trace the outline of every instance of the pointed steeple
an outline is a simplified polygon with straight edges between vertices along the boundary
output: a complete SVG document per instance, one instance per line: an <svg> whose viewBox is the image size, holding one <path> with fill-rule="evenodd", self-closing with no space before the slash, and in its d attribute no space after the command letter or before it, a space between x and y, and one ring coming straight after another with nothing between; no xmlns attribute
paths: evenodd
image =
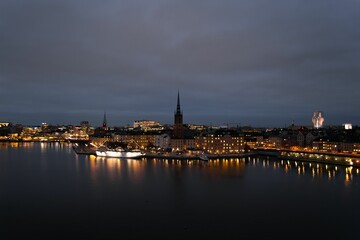
<svg viewBox="0 0 360 240"><path fill-rule="evenodd" d="M106 112L104 111L103 125L103 128L107 128L107 121L106 116Z"/></svg>
<svg viewBox="0 0 360 240"><path fill-rule="evenodd" d="M180 104L180 97L179 92L178 90L177 107L174 117L174 137L178 139L182 139L184 135L183 122L183 115L181 111Z"/></svg>
<svg viewBox="0 0 360 240"><path fill-rule="evenodd" d="M177 109L176 113L179 114L181 113L180 105L180 101L179 90L178 92L177 105Z"/></svg>

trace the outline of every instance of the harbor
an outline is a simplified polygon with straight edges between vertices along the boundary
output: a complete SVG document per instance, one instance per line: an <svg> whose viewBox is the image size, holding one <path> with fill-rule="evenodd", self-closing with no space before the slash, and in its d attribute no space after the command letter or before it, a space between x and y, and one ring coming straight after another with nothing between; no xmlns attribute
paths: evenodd
<svg viewBox="0 0 360 240"><path fill-rule="evenodd" d="M144 158L142 157L149 158L169 159L186 160L205 160L209 159L228 158L239 158L252 156L256 156L257 154L253 152L249 153L231 154L199 154L198 152L192 153L194 152L160 152L156 153L148 151L142 151L145 153L141 156L137 158ZM76 143L73 145L73 149L77 154L84 155L96 155L96 150L97 148L89 144L80 144Z"/></svg>
<svg viewBox="0 0 360 240"><path fill-rule="evenodd" d="M140 156L134 158L150 158L163 159L186 160L199 160L226 159L236 158L264 156L269 157L276 159L280 159L292 161L329 164L335 165L346 166L360 167L360 158L355 156L355 157L347 157L339 155L333 155L335 154L328 155L325 153L321 153L307 154L288 151L273 150L263 151L252 151L248 153L232 154L208 154L188 153L184 152L180 153L176 152L160 152L156 153L148 151L144 151L144 154ZM74 144L73 148L76 153L82 155L96 155L96 147L86 144Z"/></svg>

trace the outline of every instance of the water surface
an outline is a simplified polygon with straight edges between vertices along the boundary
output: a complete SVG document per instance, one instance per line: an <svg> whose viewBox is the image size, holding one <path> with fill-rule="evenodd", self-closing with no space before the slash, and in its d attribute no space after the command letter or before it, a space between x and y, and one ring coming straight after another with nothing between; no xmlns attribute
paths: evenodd
<svg viewBox="0 0 360 240"><path fill-rule="evenodd" d="M150 159L134 160L124 160L108 158L97 158L93 156L76 155L69 144L26 143L20 144L3 144L0 147L0 227L2 239L35 238L126 239L187 239L191 237L233 239L283 238L302 239L343 239L349 237L357 238L360 197L360 178L359 169L328 165L284 161L268 158L218 159L207 162Z"/></svg>

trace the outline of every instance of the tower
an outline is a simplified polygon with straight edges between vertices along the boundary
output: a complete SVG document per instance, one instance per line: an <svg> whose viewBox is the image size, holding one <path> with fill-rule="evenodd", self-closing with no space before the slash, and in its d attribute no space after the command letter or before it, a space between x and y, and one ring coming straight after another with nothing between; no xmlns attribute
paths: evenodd
<svg viewBox="0 0 360 240"><path fill-rule="evenodd" d="M184 137L183 117L183 115L180 106L180 98L179 93L178 91L177 103L177 107L174 116L174 138L180 139Z"/></svg>
<svg viewBox="0 0 360 240"><path fill-rule="evenodd" d="M107 129L107 125L106 112L104 112L103 125L101 126L105 129Z"/></svg>

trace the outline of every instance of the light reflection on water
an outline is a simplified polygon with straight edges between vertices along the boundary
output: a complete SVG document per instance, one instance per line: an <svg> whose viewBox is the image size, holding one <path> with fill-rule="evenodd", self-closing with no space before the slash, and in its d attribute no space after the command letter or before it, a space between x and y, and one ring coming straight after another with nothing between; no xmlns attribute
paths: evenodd
<svg viewBox="0 0 360 240"><path fill-rule="evenodd" d="M59 153L63 152L74 155L75 168L79 171L81 166L81 160L85 160L85 166L88 167L94 179L100 173L106 173L109 179L114 180L122 173L126 172L126 177L130 178L134 183L139 182L143 179L145 171L149 168L156 172L158 167L170 170L185 168L189 171L199 169L206 169L206 176L211 178L222 177L231 177L243 175L247 165L255 168L260 167L268 169L273 169L273 171L280 171L286 174L292 174L296 173L299 177L311 174L311 178L325 178L331 181L339 178L344 180L346 186L352 181L354 177L360 174L359 168L350 166L348 167L326 164L313 163L297 161L281 160L269 157L252 157L242 158L220 159L209 160L208 162L193 160L153 159L125 159L97 157L92 155L88 156L81 155L76 155L72 148L72 144L55 142L52 143L14 142L12 143L0 143L0 149L6 149L16 151L16 149L21 149L27 151L31 151L38 146L43 157L42 160L45 167L46 163L46 153Z"/></svg>
<svg viewBox="0 0 360 240"><path fill-rule="evenodd" d="M346 167L305 162L281 160L264 157L254 157L211 160L207 162L194 160L146 159L128 159L106 158L75 154L70 144L54 143L18 143L14 144L0 144L0 191L6 198L0 198L1 211L8 217L1 224L7 224L7 233L12 234L21 228L27 233L41 226L44 230L44 235L54 234L51 229L54 222L66 229L65 234L69 236L76 231L80 240L90 235L89 230L96 229L99 237L105 232L118 237L119 226L125 226L120 231L133 234L135 228L148 233L154 230L153 235L166 230L166 239L174 233L182 232L187 239L200 229L204 229L200 237L218 234L219 238L232 239L239 239L239 226L246 235L244 239L251 238L258 233L264 239L268 235L259 233L259 226L264 229L264 233L272 232L281 223L281 233L288 228L287 236L291 236L304 223L326 229L330 227L336 231L337 236L343 236L349 229L355 229L355 221L347 222L338 219L354 219L359 197L359 169L354 167ZM224 238L223 233L233 234L234 238ZM144 240L146 235L137 237Z"/></svg>
<svg viewBox="0 0 360 240"><path fill-rule="evenodd" d="M347 167L328 164L324 164L314 163L295 161L283 160L279 160L272 158L255 158L251 160L247 159L246 162L247 164L255 167L260 165L265 168L271 168L275 171L282 171L286 174L292 173L296 173L299 177L304 176L310 174L312 178L316 178L320 179L323 178L327 178L329 181L339 179L343 180L347 187L354 177L360 174L360 169L355 167L349 166Z"/></svg>
<svg viewBox="0 0 360 240"><path fill-rule="evenodd" d="M144 178L144 173L150 169L154 172L159 171L159 168L169 171L173 171L177 169L185 169L188 171L195 171L204 170L204 176L210 179L240 177L244 175L247 167L271 169L274 171L278 171L285 175L291 174L295 174L299 177L308 177L309 175L314 179L325 179L332 181L339 179L344 181L346 187L352 182L354 177L360 174L360 172L358 168L315 163L293 161L279 160L272 158L253 158L249 157L245 158L220 159L210 160L207 162L195 160L152 159L125 159L98 157L90 155L84 159L89 162L89 167L94 180L98 174L106 172L108 178L113 181L124 175L133 183L140 183Z"/></svg>

